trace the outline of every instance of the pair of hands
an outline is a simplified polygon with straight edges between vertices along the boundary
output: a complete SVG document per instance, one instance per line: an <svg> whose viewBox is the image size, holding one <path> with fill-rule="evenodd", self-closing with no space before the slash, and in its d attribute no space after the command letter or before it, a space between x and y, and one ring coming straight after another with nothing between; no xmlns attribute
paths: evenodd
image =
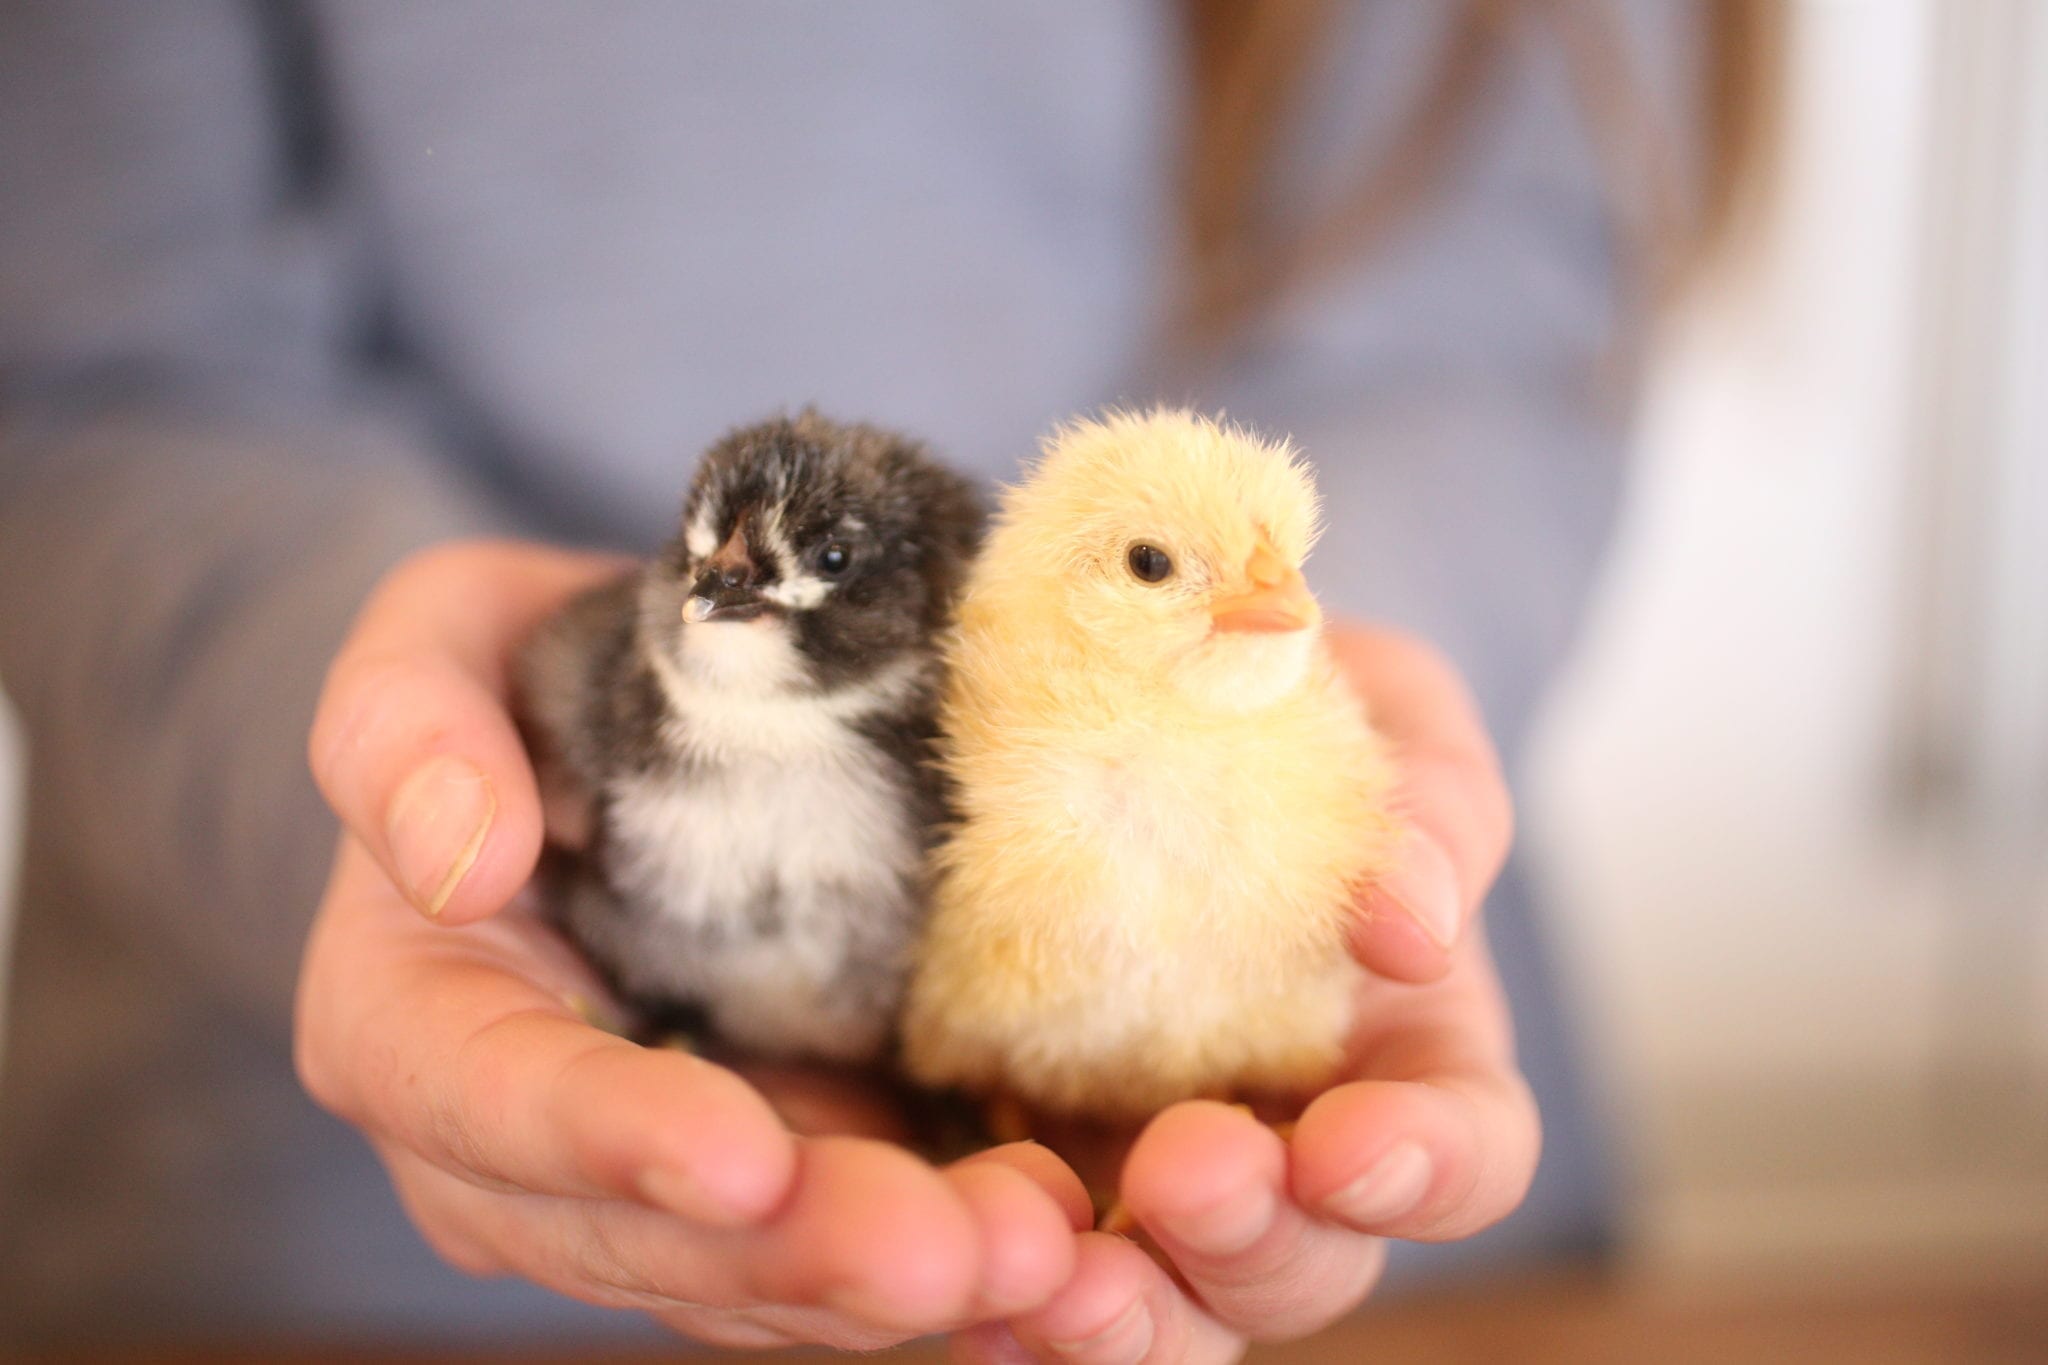
<svg viewBox="0 0 2048 1365"><path fill-rule="evenodd" d="M1356 1306L1379 1277L1385 1237L1453 1240L1499 1220L1521 1200L1537 1158L1538 1116L1514 1061L1511 1025L1474 913L1508 849L1511 816L1496 762L1462 683L1435 654L1399 636L1351 628L1332 633L1336 651L1398 755L1404 810L1415 832L1398 868L1361 906L1352 948L1377 978L1363 993L1348 1079L1313 1101L1288 1142L1238 1110L1200 1101L1175 1106L1151 1122L1123 1162L1124 1204L1174 1264L1179 1282L1129 1240L1095 1232L1081 1180L1045 1147L1012 1143L938 1170L888 1140L896 1125L882 1100L843 1078L787 1067L737 1073L680 1052L642 1048L586 1023L583 1011L602 994L581 964L521 903L544 834L539 792L508 709L508 660L528 632L575 591L623 568L621 561L507 542L437 548L397 568L372 596L332 668L310 741L313 772L346 827L301 971L296 1037L298 1071L315 1099L368 1134L419 1229L445 1259L474 1274L516 1274L587 1302L643 1309L692 1338L743 1348L809 1342L865 1350L944 1330L961 1361L1067 1360L1092 1365L1235 1361L1248 1340L1305 1336Z"/></svg>

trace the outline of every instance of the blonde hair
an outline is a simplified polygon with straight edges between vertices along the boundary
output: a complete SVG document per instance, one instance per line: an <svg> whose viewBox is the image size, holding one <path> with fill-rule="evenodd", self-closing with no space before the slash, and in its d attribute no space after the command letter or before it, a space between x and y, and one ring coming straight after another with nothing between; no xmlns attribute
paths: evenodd
<svg viewBox="0 0 2048 1365"><path fill-rule="evenodd" d="M1698 96L1704 155L1693 156L1649 134L1619 18L1605 0L1457 0L1436 70L1379 161L1362 168L1333 210L1307 222L1283 221L1266 189L1318 51L1344 14L1334 0L1182 0L1190 94L1183 136L1179 213L1186 270L1171 329L1176 345L1202 349L1237 331L1282 295L1371 249L1426 198L1455 154L1512 23L1548 25L1559 39L1592 144L1605 170L1610 213L1625 245L1631 282L1653 302L1666 297L1695 264L1725 244L1745 219L1774 121L1783 0L1707 0L1699 9L1703 30ZM1688 186L1677 170L1684 163L1698 166Z"/></svg>

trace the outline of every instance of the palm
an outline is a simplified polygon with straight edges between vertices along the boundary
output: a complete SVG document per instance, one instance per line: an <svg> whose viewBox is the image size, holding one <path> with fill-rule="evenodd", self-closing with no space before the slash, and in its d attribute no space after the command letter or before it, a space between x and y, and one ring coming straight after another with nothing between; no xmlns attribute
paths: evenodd
<svg viewBox="0 0 2048 1365"><path fill-rule="evenodd" d="M1074 1131L1054 1138L1100 1189L1111 1182L1172 1273L1120 1238L1084 1234L1075 1279L1046 1307L1000 1328L977 1329L957 1339L961 1359L995 1362L1057 1342L1090 1341L1092 1358L1218 1362L1237 1359L1249 1338L1283 1341L1312 1331L1357 1305L1377 1280L1386 1236L1439 1240L1468 1236L1513 1209L1527 1187L1538 1149L1537 1112L1513 1060L1512 1028L1475 911L1505 855L1510 830L1503 786L1474 711L1454 673L1427 649L1388 634L1348 629L1332 641L1381 730L1394 742L1413 841L1401 867L1365 897L1352 948L1373 973L1362 982L1344 1079L1308 1103L1287 1139L1243 1110L1199 1100L1172 1107L1135 1136ZM1465 924L1448 948L1425 925Z"/></svg>
<svg viewBox="0 0 2048 1365"><path fill-rule="evenodd" d="M617 562L517 545L475 545L439 550L394 572L367 607L332 670L311 745L316 776L348 828L309 943L300 984L296 1053L313 1095L369 1135L420 1230L453 1263L478 1273L514 1273L586 1301L645 1309L694 1337L747 1347L804 1341L867 1349L1042 1302L1072 1270L1071 1181L1038 1154L997 1153L941 1171L868 1134L885 1112L854 1086L786 1070L759 1076L776 1103L730 1070L675 1050L639 1047L587 1022L600 990L579 961L519 902L542 839L539 796L505 703L504 660L531 626L579 588L617 570ZM426 901L390 820L399 793L424 762L458 756L494 794L495 816L453 888Z"/></svg>
<svg viewBox="0 0 2048 1365"><path fill-rule="evenodd" d="M1310 1103L1290 1144L1247 1115L1219 1105L1176 1105L1136 1138L1083 1134L1067 1146L1077 1163L1107 1178L1121 1162L1121 1195L1180 1273L1176 1281L1128 1243L1087 1231L1088 1201L1072 1170L1040 1146L1010 1145L938 1170L896 1144L909 1125L883 1088L801 1067L748 1067L743 1075L679 1051L638 1047L587 1022L599 988L569 950L518 903L542 842L540 797L505 703L505 659L535 621L618 562L513 544L440 550L394 573L368 606L331 672L312 743L315 775L348 828L301 973L297 1051L309 1090L371 1137L420 1229L450 1261L483 1274L512 1272L588 1301L645 1309L688 1334L735 1346L807 1341L864 1348L950 1327L964 1356L1014 1360L1017 1346L1143 1329L1130 1360L1232 1360L1247 1336L1284 1337L1312 1329L1362 1298L1378 1269L1377 1235L1460 1237L1511 1209L1535 1156L1535 1118L1512 1062L1507 1020L1480 935L1426 931L1470 916L1506 848L1506 808L1491 754L1454 676L1425 651L1388 635L1344 634L1336 645L1398 749L1425 877L1397 872L1364 908L1353 949L1378 977L1364 988L1349 1080ZM495 813L457 873L428 898L392 818L408 776L454 755L494 794ZM1408 1207L1371 1209L1366 1168L1402 1147L1426 1153L1427 1185Z"/></svg>

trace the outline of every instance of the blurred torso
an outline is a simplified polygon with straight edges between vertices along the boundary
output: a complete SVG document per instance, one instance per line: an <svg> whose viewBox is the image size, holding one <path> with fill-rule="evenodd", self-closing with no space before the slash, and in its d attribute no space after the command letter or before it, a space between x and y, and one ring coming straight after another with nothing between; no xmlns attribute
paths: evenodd
<svg viewBox="0 0 2048 1365"><path fill-rule="evenodd" d="M328 5L322 12L347 167L369 217L399 332L458 399L480 415L534 484L595 502L591 518L644 543L668 528L696 451L728 426L799 404L913 429L971 468L1007 473L1053 419L1115 395L1152 318L1170 129L1162 99L1176 53L1153 9L1062 0L1030 10L958 5L885 18L858 6L696 7L685 24L672 6L465 3ZM457 76L448 58L473 42L491 54Z"/></svg>

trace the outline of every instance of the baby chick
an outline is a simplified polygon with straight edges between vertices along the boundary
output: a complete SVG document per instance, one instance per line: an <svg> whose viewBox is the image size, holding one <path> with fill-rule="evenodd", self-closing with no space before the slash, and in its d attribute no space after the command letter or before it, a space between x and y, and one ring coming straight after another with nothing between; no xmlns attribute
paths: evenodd
<svg viewBox="0 0 2048 1365"><path fill-rule="evenodd" d="M1071 1117L1127 1122L1189 1097L1317 1090L1339 1066L1360 973L1346 951L1346 919L1358 888L1384 866L1394 839L1387 757L1320 639L1320 612L1298 569L1316 533L1313 480L1289 450L1185 412L1163 411L1074 424L1057 433L1022 485L1009 490L964 594L947 652L951 673L941 710L942 758L960 821L935 855L938 881L904 1020L905 1063L915 1079Z"/></svg>
<svg viewBox="0 0 2048 1365"><path fill-rule="evenodd" d="M717 1038L755 1054L872 1062L890 1040L925 899L924 856L941 801L929 760L940 666L936 642L979 536L983 516L973 489L903 436L806 414L733 432L707 452L688 496L676 541L636 573L578 598L538 633L519 662L523 706L548 807L588 813L581 849L552 855L542 891L558 923L643 1018L689 1017L707 1022Z"/></svg>

